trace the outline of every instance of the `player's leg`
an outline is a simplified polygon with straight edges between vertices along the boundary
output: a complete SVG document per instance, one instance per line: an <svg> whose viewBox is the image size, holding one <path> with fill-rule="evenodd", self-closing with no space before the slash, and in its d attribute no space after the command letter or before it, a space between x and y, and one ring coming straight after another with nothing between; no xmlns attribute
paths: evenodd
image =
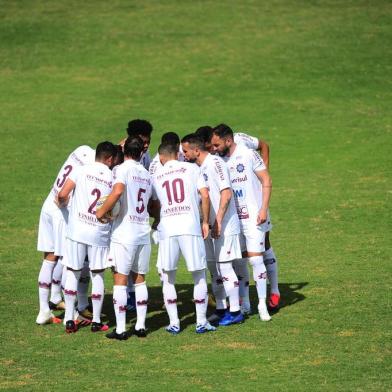
<svg viewBox="0 0 392 392"><path fill-rule="evenodd" d="M88 257L86 257L80 276L78 284L77 305L77 309L82 318L91 321L92 317L92 313L89 309L89 305L88 296L90 281L90 274L89 261Z"/></svg>
<svg viewBox="0 0 392 392"><path fill-rule="evenodd" d="M53 270L51 290L49 304L50 308L56 310L63 310L64 308L64 302L62 301L61 288L61 283L63 270L63 266L61 262L61 258L60 257L57 263Z"/></svg>
<svg viewBox="0 0 392 392"><path fill-rule="evenodd" d="M177 266L180 254L180 250L178 236L161 239L159 240L158 256L159 268L161 271L163 297L165 306L169 319L169 325L165 328L169 333L176 334L180 332L180 324L177 307L177 294L175 286L175 282Z"/></svg>
<svg viewBox="0 0 392 392"><path fill-rule="evenodd" d="M269 300L268 305L271 310L275 310L279 307L280 295L278 284L278 262L273 249L270 243L269 236L270 232L266 232L266 250L264 253L264 262L266 267L268 279L270 284L270 291L271 291Z"/></svg>
<svg viewBox="0 0 392 392"><path fill-rule="evenodd" d="M134 282L135 292L136 311L137 315L137 321L133 332L139 337L145 337L146 333L145 320L146 320L148 300L148 291L144 276L149 272L149 263L151 252L151 244L146 244L137 246L137 252L132 267L132 277Z"/></svg>
<svg viewBox="0 0 392 392"><path fill-rule="evenodd" d="M239 283L239 291L241 312L246 315L251 313L251 309L249 297L249 276L248 261L246 257L246 240L242 232L239 234L241 253L241 257L238 257L233 264L233 266L237 275Z"/></svg>
<svg viewBox="0 0 392 392"><path fill-rule="evenodd" d="M49 307L49 298L52 281L52 275L58 259L53 253L45 252L38 278L39 294L39 313L36 320L36 323L41 325L46 324L52 322L54 316Z"/></svg>
<svg viewBox="0 0 392 392"><path fill-rule="evenodd" d="M211 279L211 286L213 294L215 298L215 312L207 319L211 322L216 322L223 318L227 309L226 297L226 293L224 288L223 281L217 266L215 255L214 243L210 235L204 242L206 254L207 264L208 269L210 273Z"/></svg>
<svg viewBox="0 0 392 392"><path fill-rule="evenodd" d="M169 319L169 325L165 328L169 333L176 334L180 332L180 323L178 315L177 302L177 294L175 286L176 270L168 271L162 270L163 295L166 311L168 315Z"/></svg>
<svg viewBox="0 0 392 392"><path fill-rule="evenodd" d="M66 258L64 259L64 263L67 267L66 278L64 290L65 308L65 313L64 320L66 324L66 333L77 332L77 326L74 319L76 299L77 297L78 285L87 252L87 245L67 239L66 244Z"/></svg>
<svg viewBox="0 0 392 392"><path fill-rule="evenodd" d="M251 309L249 297L249 275L248 262L247 258L241 258L236 260L233 264L233 266L237 275L239 283L239 290L240 304L241 312L245 315L251 314Z"/></svg>
<svg viewBox="0 0 392 392"><path fill-rule="evenodd" d="M254 279L259 300L258 307L259 314L262 321L268 321L271 319L267 309L266 301L267 287L267 274L263 259L263 253L265 249L264 245L265 243L265 233L257 228L255 228L244 233L246 240L247 255L249 263L252 267Z"/></svg>
<svg viewBox="0 0 392 392"><path fill-rule="evenodd" d="M186 262L187 268L192 274L194 282L194 299L196 314L196 333L203 333L211 331L215 331L216 328L210 325L206 318L208 294L207 293L206 268L207 266L204 242L201 236L183 235L179 241L181 252Z"/></svg>
<svg viewBox="0 0 392 392"><path fill-rule="evenodd" d="M40 216L37 249L43 252L44 257L41 266L38 278L38 283L39 309L39 313L36 320L36 324L44 324L52 322L54 316L49 307L49 299L52 282L53 271L60 256L55 255L55 230L56 222L52 215L42 210Z"/></svg>
<svg viewBox="0 0 392 392"><path fill-rule="evenodd" d="M92 309L92 319L91 332L106 331L109 327L101 322L101 314L104 298L104 272L106 268L106 264L108 253L108 247L94 246L88 246L88 255L92 287L91 291Z"/></svg>
<svg viewBox="0 0 392 392"><path fill-rule="evenodd" d="M131 264L134 254L130 254L131 249L122 244L116 243L111 243L110 248L110 255L109 259L113 266L113 277L114 281L113 292L113 299L116 321L116 328L110 333L105 336L111 339L125 340L129 338L129 334L126 330L126 316L127 294L127 288L128 278L131 268Z"/></svg>
<svg viewBox="0 0 392 392"><path fill-rule="evenodd" d="M239 295L239 283L238 278L233 268L233 260L241 258L241 248L239 235L232 235L230 236L222 236L214 241L215 243L216 258L218 261L217 265L223 282L226 294L229 299L230 308L230 312L226 313L225 317L218 324L223 326L244 322L244 315L240 312Z"/></svg>

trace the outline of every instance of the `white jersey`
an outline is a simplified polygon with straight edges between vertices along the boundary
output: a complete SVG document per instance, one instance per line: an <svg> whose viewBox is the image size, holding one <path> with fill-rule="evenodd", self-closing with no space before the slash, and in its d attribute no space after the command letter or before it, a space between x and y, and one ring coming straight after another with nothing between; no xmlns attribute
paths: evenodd
<svg viewBox="0 0 392 392"><path fill-rule="evenodd" d="M230 157L226 157L226 161L230 172L230 176L239 219L242 229L249 226L253 226L257 224L257 217L262 205L262 185L255 173L259 171L266 170L266 166L258 153L242 145L237 145L233 153Z"/></svg>
<svg viewBox="0 0 392 392"><path fill-rule="evenodd" d="M257 150L259 149L259 141L257 138L244 133L238 132L239 133L234 133L234 142L237 144L245 145L246 147L250 149Z"/></svg>
<svg viewBox="0 0 392 392"><path fill-rule="evenodd" d="M147 207L152 191L152 187L150 175L147 171L139 162L127 158L121 165L117 166L113 169L113 185L120 183L125 185L125 189L120 199L120 212L117 218L113 222L111 241L127 245L137 245L150 244L150 235L149 215L147 211Z"/></svg>
<svg viewBox="0 0 392 392"><path fill-rule="evenodd" d="M95 150L90 147L86 145L82 145L77 148L69 155L67 159L62 166L58 174L50 192L45 201L43 208L46 211L52 211L59 210L57 206L54 202L55 199L65 183L68 177L75 168L79 166L83 166L95 162Z"/></svg>
<svg viewBox="0 0 392 392"><path fill-rule="evenodd" d="M111 223L104 224L98 221L95 216L95 207L99 199L110 194L112 186L112 172L107 166L99 162L93 163L73 170L69 177L76 185L73 194L73 198L70 210L69 219L67 230L67 238L77 242L89 245L100 246L104 247L109 245L109 239Z"/></svg>
<svg viewBox="0 0 392 392"><path fill-rule="evenodd" d="M173 236L184 235L192 235L201 236L201 230L199 208L199 189L207 188L198 166L187 162L180 162L176 160L171 160L156 172L153 178L153 187L154 197L160 201L161 206L159 230L159 234L160 240Z"/></svg>
<svg viewBox="0 0 392 392"><path fill-rule="evenodd" d="M157 170L163 166L160 161L159 158L159 154L156 154L152 161L151 162L149 169L149 171L150 175L154 175ZM178 156L178 161L185 162L186 160L184 155L182 151L182 147L180 144L180 148Z"/></svg>
<svg viewBox="0 0 392 392"><path fill-rule="evenodd" d="M151 159L148 149L147 151L143 153L140 159L140 162L144 168L148 171L151 163Z"/></svg>
<svg viewBox="0 0 392 392"><path fill-rule="evenodd" d="M229 171L224 161L219 156L208 154L200 167L203 177L208 188L211 202L210 217L210 226L214 224L219 207L221 195L221 191L228 188L231 192L231 185ZM230 201L223 219L221 233L225 236L240 234L240 226L235 204L234 197L232 197Z"/></svg>

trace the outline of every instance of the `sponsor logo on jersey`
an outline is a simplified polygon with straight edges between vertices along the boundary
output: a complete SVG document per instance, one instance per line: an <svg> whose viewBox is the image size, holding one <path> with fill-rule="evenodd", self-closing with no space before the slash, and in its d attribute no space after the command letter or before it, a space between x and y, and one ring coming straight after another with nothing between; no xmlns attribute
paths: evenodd
<svg viewBox="0 0 392 392"><path fill-rule="evenodd" d="M241 219L248 219L249 217L249 213L247 207L248 206L244 206L238 205L237 208L237 214L240 220Z"/></svg>
<svg viewBox="0 0 392 392"><path fill-rule="evenodd" d="M112 186L112 181L107 181L104 179L97 177L93 175L87 174L86 176L87 180L95 182L100 184L104 184L111 188Z"/></svg>
<svg viewBox="0 0 392 392"><path fill-rule="evenodd" d="M241 173L245 170L245 166L241 163L237 164L236 168L237 172Z"/></svg>
<svg viewBox="0 0 392 392"><path fill-rule="evenodd" d="M144 184L150 185L151 181L150 178L145 178L133 175L132 178L133 181Z"/></svg>
<svg viewBox="0 0 392 392"><path fill-rule="evenodd" d="M156 179L159 180L167 176L174 174L181 173L185 173L187 170L187 168L182 167L178 169L174 169L164 173L157 176Z"/></svg>
<svg viewBox="0 0 392 392"><path fill-rule="evenodd" d="M245 191L242 189L234 189L233 192L234 192L234 196L236 199L240 198L244 198L245 196Z"/></svg>
<svg viewBox="0 0 392 392"><path fill-rule="evenodd" d="M191 207L188 205L184 205L186 206L180 206L170 207L166 209L163 211L163 215L175 215L183 213L187 213L187 212L191 211Z"/></svg>
<svg viewBox="0 0 392 392"><path fill-rule="evenodd" d="M215 168L215 170L219 176L221 181L225 180L224 179L224 175L221 164L220 163L217 159L216 161Z"/></svg>
<svg viewBox="0 0 392 392"><path fill-rule="evenodd" d="M247 181L248 179L246 173L245 176L241 177L237 177L232 179L231 181L233 184Z"/></svg>
<svg viewBox="0 0 392 392"><path fill-rule="evenodd" d="M75 153L74 151L71 155L72 159L74 159L77 163L78 161L79 165L83 166L84 164L84 163ZM86 155L87 154L82 155L85 157Z"/></svg>

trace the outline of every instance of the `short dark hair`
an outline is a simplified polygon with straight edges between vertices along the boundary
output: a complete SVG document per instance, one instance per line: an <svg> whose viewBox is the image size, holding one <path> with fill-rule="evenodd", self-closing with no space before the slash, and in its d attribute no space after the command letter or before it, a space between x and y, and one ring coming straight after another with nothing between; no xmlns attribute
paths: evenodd
<svg viewBox="0 0 392 392"><path fill-rule="evenodd" d="M212 133L216 135L221 138L229 138L233 139L233 132L231 128L227 125L222 123L218 125L212 129Z"/></svg>
<svg viewBox="0 0 392 392"><path fill-rule="evenodd" d="M117 161L117 163L118 165L124 162L124 156L123 147L120 145L116 145L117 151L116 157Z"/></svg>
<svg viewBox="0 0 392 392"><path fill-rule="evenodd" d="M158 153L161 155L172 155L177 154L179 150L179 146L178 145L166 144L161 144L158 148Z"/></svg>
<svg viewBox="0 0 392 392"><path fill-rule="evenodd" d="M96 160L101 160L116 156L117 154L117 147L112 143L108 141L106 141L98 144L96 148L95 159Z"/></svg>
<svg viewBox="0 0 392 392"><path fill-rule="evenodd" d="M133 159L139 161L142 153L143 152L144 144L142 139L138 136L131 136L126 139L124 146L124 155Z"/></svg>
<svg viewBox="0 0 392 392"><path fill-rule="evenodd" d="M202 126L198 128L195 132L195 134L201 137L204 141L204 143L208 143L211 141L213 128L211 126L205 125L207 126Z"/></svg>
<svg viewBox="0 0 392 392"><path fill-rule="evenodd" d="M132 120L128 123L127 132L129 136L134 136L141 135L150 137L153 130L153 128L150 122L146 120L139 119L135 119L133 120Z"/></svg>
<svg viewBox="0 0 392 392"><path fill-rule="evenodd" d="M187 143L199 149L204 151L205 149L205 143L202 137L201 137L195 133L187 135L182 139L182 143Z"/></svg>
<svg viewBox="0 0 392 392"><path fill-rule="evenodd" d="M180 144L180 139L178 135L174 132L168 132L164 134L163 134L161 138L161 143L164 144Z"/></svg>

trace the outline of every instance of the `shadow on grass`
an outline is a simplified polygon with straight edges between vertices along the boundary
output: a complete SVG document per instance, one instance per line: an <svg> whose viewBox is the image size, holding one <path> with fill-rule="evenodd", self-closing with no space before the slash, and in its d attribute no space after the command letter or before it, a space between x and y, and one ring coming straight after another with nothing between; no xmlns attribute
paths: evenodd
<svg viewBox="0 0 392 392"><path fill-rule="evenodd" d="M162 291L161 286L148 287L149 295L149 301L146 325L150 333L165 327L170 323L165 309L163 303ZM178 299L177 300L178 312L181 323L181 329L185 329L190 325L194 326L196 321L195 311L195 307L192 300L193 296L193 284L177 284L176 286ZM280 283L279 287L281 295L280 310L288 306L291 306L307 298L299 291L303 288L308 285L308 282L302 282L298 283ZM115 326L115 317L111 293L107 293L104 300L103 311L106 315L110 326ZM253 311L257 311L257 305L258 301L256 288L253 284L250 288L250 299ZM127 325L134 325L136 321L136 312L127 312ZM207 314L211 314L215 310L209 306Z"/></svg>

